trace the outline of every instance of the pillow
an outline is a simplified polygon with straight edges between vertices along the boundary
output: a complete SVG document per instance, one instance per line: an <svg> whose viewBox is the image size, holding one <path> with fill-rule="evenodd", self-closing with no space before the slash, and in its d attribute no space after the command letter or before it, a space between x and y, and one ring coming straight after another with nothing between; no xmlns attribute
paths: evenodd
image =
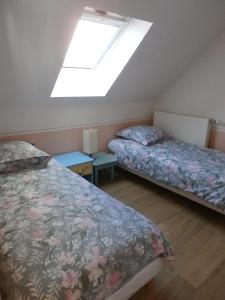
<svg viewBox="0 0 225 300"><path fill-rule="evenodd" d="M132 126L122 130L116 132L116 136L123 137L123 138L133 140L145 145L153 144L160 140L163 136L164 135L162 130L158 128L151 126L144 125L140 126Z"/></svg>
<svg viewBox="0 0 225 300"><path fill-rule="evenodd" d="M0 173L14 172L26 169L36 169L45 168L52 157L46 153L36 148L30 144L26 142L18 141L11 141L9 142L0 143Z"/></svg>

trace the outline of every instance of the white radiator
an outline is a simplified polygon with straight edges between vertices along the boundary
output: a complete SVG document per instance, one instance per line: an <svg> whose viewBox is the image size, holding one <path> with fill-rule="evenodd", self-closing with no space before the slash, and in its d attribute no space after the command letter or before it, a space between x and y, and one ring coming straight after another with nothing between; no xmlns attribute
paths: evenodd
<svg viewBox="0 0 225 300"><path fill-rule="evenodd" d="M185 142L191 143L201 147L208 147L210 128L210 120L205 118L195 117L175 114L163 112L154 112L154 118L153 122L154 126L160 128L167 133Z"/></svg>

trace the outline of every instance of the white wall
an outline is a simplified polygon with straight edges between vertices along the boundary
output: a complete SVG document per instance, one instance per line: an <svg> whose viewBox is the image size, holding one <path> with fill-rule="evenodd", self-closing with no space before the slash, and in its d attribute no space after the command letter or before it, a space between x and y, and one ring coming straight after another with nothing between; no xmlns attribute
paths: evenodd
<svg viewBox="0 0 225 300"><path fill-rule="evenodd" d="M156 99L161 91L191 62L223 29L225 25L225 18L224 1L218 0L142 0L138 1L124 0L45 0L41 1L33 0L0 0L0 134L56 128L80 126L86 124L110 122L131 119L142 118L150 115L152 110L152 104L149 100ZM83 9L83 6L90 6L124 15L149 21L155 23L148 34L106 97L99 99L92 98L86 99L60 99L56 101L49 98L60 69L77 21Z"/></svg>
<svg viewBox="0 0 225 300"><path fill-rule="evenodd" d="M90 124L101 124L132 119L144 118L151 116L153 106L152 102L110 103L95 103L95 100L93 104L73 104L63 103L60 105L56 105L40 107L16 108L6 108L0 110L0 134L26 132L51 129L60 128L77 127Z"/></svg>
<svg viewBox="0 0 225 300"><path fill-rule="evenodd" d="M197 61L194 61L190 68L165 92L160 96L155 105L155 109L171 112L187 114L212 118L225 122L225 31L208 49Z"/></svg>

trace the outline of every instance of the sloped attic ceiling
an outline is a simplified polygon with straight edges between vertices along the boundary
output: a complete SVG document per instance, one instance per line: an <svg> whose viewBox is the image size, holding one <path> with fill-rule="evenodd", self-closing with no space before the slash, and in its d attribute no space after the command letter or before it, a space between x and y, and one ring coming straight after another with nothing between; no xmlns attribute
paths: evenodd
<svg viewBox="0 0 225 300"><path fill-rule="evenodd" d="M126 101L153 100L174 80L182 73L189 63L201 53L225 27L225 0L219 0L119 0L96 0L90 1L68 0L47 0L43 1L29 0L1 0L0 5L0 107L17 107L43 105L53 101L74 101L73 99L67 100L62 99L54 100L49 97L61 66L76 24L84 6L89 6L136 18L145 20L155 23L145 39L105 98L97 99L103 101ZM97 101L93 99L80 99L80 101Z"/></svg>

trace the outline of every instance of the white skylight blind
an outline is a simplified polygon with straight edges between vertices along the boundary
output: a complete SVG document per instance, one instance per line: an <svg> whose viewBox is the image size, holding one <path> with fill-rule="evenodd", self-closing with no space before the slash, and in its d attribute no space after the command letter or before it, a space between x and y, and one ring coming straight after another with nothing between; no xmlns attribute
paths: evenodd
<svg viewBox="0 0 225 300"><path fill-rule="evenodd" d="M74 35L69 48L62 67L79 68L94 68L100 62L104 55L113 43L118 36L122 29L127 23L125 20L119 20L98 15L85 14L79 21Z"/></svg>
<svg viewBox="0 0 225 300"><path fill-rule="evenodd" d="M126 18L112 13L97 11L92 8L85 8L83 13L78 23L74 34L59 74L50 97L58 98L73 97L100 97L105 96L126 65L141 42L151 27L152 23L145 21L132 18Z"/></svg>

